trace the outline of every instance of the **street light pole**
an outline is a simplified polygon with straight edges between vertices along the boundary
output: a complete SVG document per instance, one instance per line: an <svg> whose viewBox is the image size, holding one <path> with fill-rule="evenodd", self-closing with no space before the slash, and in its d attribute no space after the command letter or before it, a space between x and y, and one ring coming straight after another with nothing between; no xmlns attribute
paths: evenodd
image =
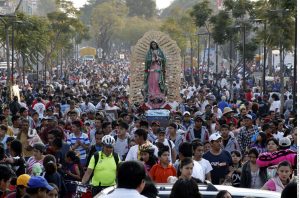
<svg viewBox="0 0 300 198"><path fill-rule="evenodd" d="M37 51L37 87L39 83L39 54Z"/></svg>
<svg viewBox="0 0 300 198"><path fill-rule="evenodd" d="M209 81L209 74L210 60L210 32L208 32L208 55L207 59L208 57L207 66L207 77Z"/></svg>
<svg viewBox="0 0 300 198"><path fill-rule="evenodd" d="M216 85L218 81L218 44L217 43L214 45L216 45L215 49L216 48L215 52L216 58L215 56L216 60L215 58L216 66Z"/></svg>
<svg viewBox="0 0 300 198"><path fill-rule="evenodd" d="M230 97L231 101L233 97L232 82L233 82L232 79L232 39L230 36L230 46L229 57L230 61L229 59L230 63L230 69L229 73L230 79Z"/></svg>
<svg viewBox="0 0 300 198"><path fill-rule="evenodd" d="M266 94L266 87L265 83L266 69L266 59L267 55L266 48L266 19L264 22L264 34L265 32L264 37L264 53L263 68L263 75L262 79L263 87L263 94Z"/></svg>
<svg viewBox="0 0 300 198"><path fill-rule="evenodd" d="M13 86L14 84L14 24L12 24L12 62L11 71L12 73L11 78L11 82Z"/></svg>
<svg viewBox="0 0 300 198"><path fill-rule="evenodd" d="M243 30L243 89L245 93L246 89L246 59L245 54L246 48L245 50L246 45L245 47L246 39L246 26L244 23Z"/></svg>
<svg viewBox="0 0 300 198"><path fill-rule="evenodd" d="M295 113L297 112L296 109L297 94L296 90L297 86L296 82L297 78L297 16L295 16L295 35L294 52L294 65L293 72L294 70L293 78L294 76L293 87L293 91L292 89L293 95L292 93L293 97L293 112Z"/></svg>
<svg viewBox="0 0 300 198"><path fill-rule="evenodd" d="M197 43L197 49L198 47L197 52L197 66L198 72L197 72L199 84L200 82L200 34L198 34L197 40L198 38Z"/></svg>

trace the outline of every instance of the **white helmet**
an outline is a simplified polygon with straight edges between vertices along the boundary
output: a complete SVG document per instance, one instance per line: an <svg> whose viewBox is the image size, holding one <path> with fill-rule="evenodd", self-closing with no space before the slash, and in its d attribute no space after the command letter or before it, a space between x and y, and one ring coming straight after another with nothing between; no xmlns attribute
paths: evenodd
<svg viewBox="0 0 300 198"><path fill-rule="evenodd" d="M114 146L115 145L115 141L114 137L113 137L110 135L105 135L104 137L103 135L102 142L105 146Z"/></svg>

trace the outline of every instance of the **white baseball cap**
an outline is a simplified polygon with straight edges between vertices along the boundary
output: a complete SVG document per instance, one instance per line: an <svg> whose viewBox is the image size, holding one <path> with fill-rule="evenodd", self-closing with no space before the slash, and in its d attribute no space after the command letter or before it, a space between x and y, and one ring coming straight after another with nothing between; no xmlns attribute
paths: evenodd
<svg viewBox="0 0 300 198"><path fill-rule="evenodd" d="M214 134L210 135L209 139L209 142L218 140L219 139L223 137L218 133L216 132L217 133L212 133Z"/></svg>

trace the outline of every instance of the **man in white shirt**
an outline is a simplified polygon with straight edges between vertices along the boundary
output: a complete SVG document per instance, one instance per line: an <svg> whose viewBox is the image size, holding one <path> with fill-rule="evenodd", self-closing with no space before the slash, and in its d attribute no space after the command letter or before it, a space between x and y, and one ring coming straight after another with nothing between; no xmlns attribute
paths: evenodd
<svg viewBox="0 0 300 198"><path fill-rule="evenodd" d="M169 151L170 155L169 154L169 159L171 163L175 163L176 159L176 155L177 155L175 148L175 143L174 145L173 141L166 139L166 130L164 128L160 127L158 130L158 138L155 142L155 143L159 142L163 144L164 145L169 147Z"/></svg>
<svg viewBox="0 0 300 198"><path fill-rule="evenodd" d="M33 108L39 115L39 119L42 119L44 114L45 109L46 110L45 106L42 102L41 98L39 96L37 99L37 103L35 104Z"/></svg>
<svg viewBox="0 0 300 198"><path fill-rule="evenodd" d="M174 165L174 168L175 166L176 170L179 170L180 160L184 159L184 158L188 157L192 158L192 147L191 143L185 142L183 142L179 147L179 160L177 160ZM194 165L192 175L192 177L196 178L202 181L202 183L205 179L205 175L204 171L202 167L197 161L193 160L194 161Z"/></svg>
<svg viewBox="0 0 300 198"><path fill-rule="evenodd" d="M135 160L139 160L141 158L139 149L141 145L145 144L146 143L151 144L154 149L154 155L157 156L158 156L158 148L154 145L151 142L147 141L147 132L145 130L141 129L137 129L134 134L134 140L135 138L136 145L131 147L125 159L125 161Z"/></svg>
<svg viewBox="0 0 300 198"><path fill-rule="evenodd" d="M145 186L144 178L145 179L146 178L146 174L144 166L141 162L135 161L128 161L120 164L118 168L117 179L117 188L111 193L102 197L107 198L118 198L122 197L139 198L146 198L146 197L140 194L143 190Z"/></svg>

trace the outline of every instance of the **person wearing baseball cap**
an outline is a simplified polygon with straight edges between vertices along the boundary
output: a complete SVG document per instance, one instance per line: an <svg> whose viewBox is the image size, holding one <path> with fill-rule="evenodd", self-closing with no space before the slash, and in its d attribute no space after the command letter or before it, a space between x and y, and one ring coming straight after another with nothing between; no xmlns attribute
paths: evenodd
<svg viewBox="0 0 300 198"><path fill-rule="evenodd" d="M158 133L158 131L160 127L160 122L158 121L153 121L151 124L150 130L148 132L148 140L153 143L157 139Z"/></svg>
<svg viewBox="0 0 300 198"><path fill-rule="evenodd" d="M189 142L191 142L196 138L200 139L201 143L203 144L208 141L209 135L207 128L204 126L203 125L204 121L201 115L199 115L194 118L194 123L195 121L194 127L190 127L188 131L187 130L186 139Z"/></svg>
<svg viewBox="0 0 300 198"><path fill-rule="evenodd" d="M247 149L250 149L251 145L256 142L256 138L259 133L259 130L257 126L253 124L252 116L250 114L246 114L243 118L243 121L244 125L240 130L240 132L237 137L237 140L239 144L242 154L244 154Z"/></svg>
<svg viewBox="0 0 300 198"><path fill-rule="evenodd" d="M172 163L174 163L176 160L177 153L175 148L175 144L170 140L166 138L166 129L162 127L161 126L158 130L158 137L156 141L155 142L158 147L159 147L157 143L160 143L166 146L168 146L169 150L169 161Z"/></svg>
<svg viewBox="0 0 300 198"><path fill-rule="evenodd" d="M291 141L290 138L286 137L284 137L280 139L279 142L279 146L281 150L289 149L291 145Z"/></svg>
<svg viewBox="0 0 300 198"><path fill-rule="evenodd" d="M40 176L31 176L29 180L27 186L28 184L27 190L26 188L27 195L28 193L30 197L41 197L46 198L47 196L47 192L53 190L53 187L49 185L49 184L46 179Z"/></svg>
<svg viewBox="0 0 300 198"><path fill-rule="evenodd" d="M193 120L191 118L191 113L189 111L185 111L183 114L183 119L182 124L185 129L183 130L187 130L190 126L194 124Z"/></svg>
<svg viewBox="0 0 300 198"><path fill-rule="evenodd" d="M203 158L209 161L212 166L213 170L211 172L212 183L215 184L222 184L222 183L225 179L226 175L230 172L229 168L232 164L232 159L230 153L227 151L222 149L221 145L222 143L222 136L217 132L210 135L209 140L211 146L210 150L203 155Z"/></svg>
<svg viewBox="0 0 300 198"><path fill-rule="evenodd" d="M16 191L11 193L7 195L7 198L11 198L22 197L26 194L26 188L28 187L28 183L30 179L30 175L26 174L24 174L20 175L17 179L16 184L17 185L16 187Z"/></svg>

